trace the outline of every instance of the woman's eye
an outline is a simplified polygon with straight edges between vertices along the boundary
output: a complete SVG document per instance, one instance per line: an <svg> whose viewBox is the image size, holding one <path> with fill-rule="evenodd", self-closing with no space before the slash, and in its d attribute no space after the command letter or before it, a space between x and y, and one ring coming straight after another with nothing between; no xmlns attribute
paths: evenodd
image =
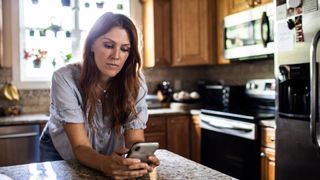
<svg viewBox="0 0 320 180"><path fill-rule="evenodd" d="M125 52L129 52L130 50L130 48L128 47L123 47L122 46L121 51Z"/></svg>
<svg viewBox="0 0 320 180"><path fill-rule="evenodd" d="M107 44L104 44L105 49L106 48L111 49L113 48L113 45L111 44L105 43Z"/></svg>

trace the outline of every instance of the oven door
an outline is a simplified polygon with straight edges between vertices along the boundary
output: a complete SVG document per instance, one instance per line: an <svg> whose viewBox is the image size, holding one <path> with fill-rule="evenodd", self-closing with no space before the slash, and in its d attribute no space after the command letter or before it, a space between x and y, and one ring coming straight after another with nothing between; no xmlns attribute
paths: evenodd
<svg viewBox="0 0 320 180"><path fill-rule="evenodd" d="M238 179L259 179L260 175L260 157L259 142L257 136L257 128L255 124L243 122L232 119L224 118L216 116L204 114L200 114L201 138L201 163L207 166Z"/></svg>

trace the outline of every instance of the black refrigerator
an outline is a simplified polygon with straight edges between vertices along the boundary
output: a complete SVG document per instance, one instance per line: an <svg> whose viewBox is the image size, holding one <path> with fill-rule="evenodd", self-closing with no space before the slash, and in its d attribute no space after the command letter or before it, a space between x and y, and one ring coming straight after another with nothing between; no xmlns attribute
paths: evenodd
<svg viewBox="0 0 320 180"><path fill-rule="evenodd" d="M320 13L319 8L320 4L320 0L275 0L274 4L276 9L275 38L276 45L274 66L275 76L277 81L276 118L276 168L275 172L277 180L312 179L320 179L320 124L319 119L320 115L319 98L320 80L319 76L320 47L319 49L320 29Z"/></svg>

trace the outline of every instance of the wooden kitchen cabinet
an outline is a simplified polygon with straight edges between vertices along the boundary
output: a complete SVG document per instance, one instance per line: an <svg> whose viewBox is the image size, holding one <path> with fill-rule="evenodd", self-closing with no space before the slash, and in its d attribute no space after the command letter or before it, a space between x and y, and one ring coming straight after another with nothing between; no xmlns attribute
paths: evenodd
<svg viewBox="0 0 320 180"><path fill-rule="evenodd" d="M201 159L201 134L200 119L199 115L193 115L191 118L191 125L190 129L191 141L190 140L191 149L190 147L191 153L191 160L195 161L196 162L200 163Z"/></svg>
<svg viewBox="0 0 320 180"><path fill-rule="evenodd" d="M2 0L0 0L0 67L2 67L4 62L3 61L3 21L2 18L3 20L2 12L3 14L2 7Z"/></svg>
<svg viewBox="0 0 320 180"><path fill-rule="evenodd" d="M195 65L212 64L213 60L216 56L215 46L216 38L216 17L216 12L215 7L216 1L208 0L172 0L172 45L172 65L176 66Z"/></svg>
<svg viewBox="0 0 320 180"><path fill-rule="evenodd" d="M164 117L159 116L161 117L150 117L147 123L147 127L145 130L145 141L148 142L159 142L159 148L164 149L166 149L167 145L166 134L166 117L162 116Z"/></svg>
<svg viewBox="0 0 320 180"><path fill-rule="evenodd" d="M272 0L229 0L229 6L230 14L231 14L243 11L248 9L251 8L257 7L257 6L269 3L272 3Z"/></svg>
<svg viewBox="0 0 320 180"><path fill-rule="evenodd" d="M224 1L226 0L222 1L219 1L219 3L217 3L217 27L220 27L218 28L217 29L217 64L229 64L230 62L230 60L224 58L224 46L225 48L224 41L224 17L228 15L230 12L229 13L229 8L228 1Z"/></svg>
<svg viewBox="0 0 320 180"><path fill-rule="evenodd" d="M275 178L275 130L274 128L266 127L262 127L261 130L261 176L261 180L274 180Z"/></svg>
<svg viewBox="0 0 320 180"><path fill-rule="evenodd" d="M167 120L167 148L168 150L187 158L190 159L190 139L189 120L190 116L169 116Z"/></svg>
<svg viewBox="0 0 320 180"><path fill-rule="evenodd" d="M140 0L143 4L144 44L144 50L143 55L145 63L144 62L144 67L162 66L180 66L197 65L212 64L216 58L216 15L216 0L186 0L182 1L178 0Z"/></svg>
<svg viewBox="0 0 320 180"><path fill-rule="evenodd" d="M144 29L143 33L144 39L144 49L143 53L144 65L145 67L162 66L169 66L171 63L171 10L170 12L171 6L171 0L140 0L143 4L143 21Z"/></svg>
<svg viewBox="0 0 320 180"><path fill-rule="evenodd" d="M147 127L145 130L145 141L150 142L155 141L159 143L161 149L166 149L187 158L190 158L190 130L189 126L190 120L190 116L186 115L160 115L158 116L154 116L150 117L147 123Z"/></svg>

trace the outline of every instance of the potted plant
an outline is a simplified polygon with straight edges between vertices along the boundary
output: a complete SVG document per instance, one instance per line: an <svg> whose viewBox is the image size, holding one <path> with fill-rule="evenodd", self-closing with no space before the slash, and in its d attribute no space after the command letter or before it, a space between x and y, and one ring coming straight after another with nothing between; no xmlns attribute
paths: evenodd
<svg viewBox="0 0 320 180"><path fill-rule="evenodd" d="M30 51L24 50L24 58L25 60L32 59L33 59L33 62L34 68L40 68L41 66L41 61L46 58L47 54L47 51L42 49L34 49L34 48Z"/></svg>

